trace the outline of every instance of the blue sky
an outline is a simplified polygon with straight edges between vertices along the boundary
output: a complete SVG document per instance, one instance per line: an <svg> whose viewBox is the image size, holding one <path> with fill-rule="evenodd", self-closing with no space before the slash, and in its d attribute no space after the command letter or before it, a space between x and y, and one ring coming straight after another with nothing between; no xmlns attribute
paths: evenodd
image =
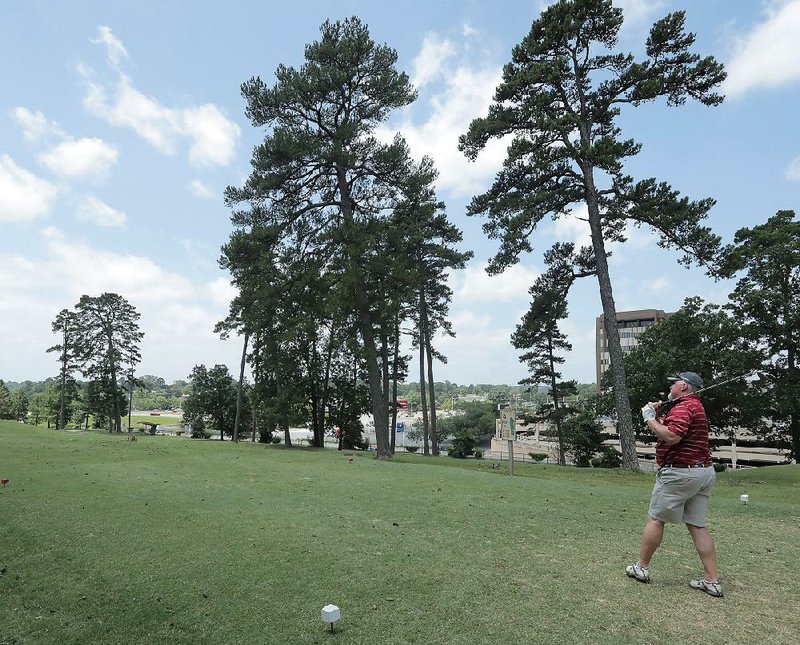
<svg viewBox="0 0 800 645"><path fill-rule="evenodd" d="M184 379L196 363L238 365L239 339L222 342L211 329L225 315L233 290L216 261L231 228L221 191L247 177L252 149L264 136L246 120L239 85L254 75L272 83L277 64L301 65L304 44L317 38L321 22L358 14L369 26L374 40L392 45L419 92L418 102L391 117L383 135L403 131L415 156L431 155L440 171L438 192L476 257L465 271L452 275L454 338L439 341L450 362L436 367L436 379L464 383L516 383L526 373L508 339L529 303L527 291L543 267L541 253L556 240L588 240L588 228L579 216L544 224L534 237L535 252L501 276L489 277L482 271L496 244L483 238L480 221L464 215L470 197L486 189L503 158L503 143L491 144L474 164L457 152L457 139L473 117L484 115L504 63L546 3L536 0L411 0L395 4L355 1L286 3L245 1L91 1L1 0L0 5L0 277L0 379L42 379L57 373L56 361L45 349L56 342L49 328L58 310L72 307L82 294L118 291L139 310L144 337L140 372ZM718 201L707 222L729 243L738 228L760 224L779 209L799 209L800 186L800 0L614 0L626 13L619 47L639 54L651 23L673 9L687 8L687 27L697 34L696 52L713 55L727 66L726 101L715 109L692 104L670 109L662 102L624 111L620 121L625 133L643 143L643 150L626 168L636 178L657 177L692 198L713 197ZM651 233L634 229L627 244L614 249L611 270L618 310L645 308L677 309L688 295L723 303L732 284L712 282L700 271L680 268L676 255L658 248ZM563 327L574 347L564 367L564 377L594 382L594 319L601 312L596 281L585 279L570 296L570 316Z"/></svg>

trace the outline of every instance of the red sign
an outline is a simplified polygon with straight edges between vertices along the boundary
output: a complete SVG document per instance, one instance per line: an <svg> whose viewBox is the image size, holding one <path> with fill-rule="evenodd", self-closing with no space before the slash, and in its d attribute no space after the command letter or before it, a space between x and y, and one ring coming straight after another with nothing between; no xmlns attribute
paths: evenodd
<svg viewBox="0 0 800 645"><path fill-rule="evenodd" d="M408 409L409 405L408 400L402 400L398 399L397 401L397 405L398 409Z"/></svg>

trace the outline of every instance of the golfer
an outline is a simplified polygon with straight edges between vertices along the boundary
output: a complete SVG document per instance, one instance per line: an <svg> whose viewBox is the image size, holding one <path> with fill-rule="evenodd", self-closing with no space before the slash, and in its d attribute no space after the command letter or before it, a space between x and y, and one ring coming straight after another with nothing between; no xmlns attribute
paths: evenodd
<svg viewBox="0 0 800 645"><path fill-rule="evenodd" d="M716 598L723 595L717 572L715 546L706 524L706 515L709 498L715 479L709 443L709 426L704 408L696 391L703 388L703 381L695 372L683 372L670 379L669 400L675 402L664 415L659 415L661 403L650 403L642 408L642 416L649 429L658 436L656 447L656 461L659 466L649 508L649 517L643 532L638 562L626 567L626 575L644 583L651 581L649 569L652 557L662 541L665 523L683 523L687 526L704 569L704 577L690 580L689 585Z"/></svg>

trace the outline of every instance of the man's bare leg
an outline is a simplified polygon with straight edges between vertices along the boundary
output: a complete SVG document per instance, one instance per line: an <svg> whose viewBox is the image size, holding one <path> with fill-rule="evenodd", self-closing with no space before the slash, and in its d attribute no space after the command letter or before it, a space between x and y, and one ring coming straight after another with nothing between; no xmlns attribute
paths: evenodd
<svg viewBox="0 0 800 645"><path fill-rule="evenodd" d="M664 522L651 517L649 517L643 532L640 547L639 565L645 568L649 568L652 557L655 552L662 542L664 530Z"/></svg>
<svg viewBox="0 0 800 645"><path fill-rule="evenodd" d="M705 580L712 582L718 581L715 547L713 539L707 529L707 527L700 527L689 524L686 524L704 568L704 576Z"/></svg>

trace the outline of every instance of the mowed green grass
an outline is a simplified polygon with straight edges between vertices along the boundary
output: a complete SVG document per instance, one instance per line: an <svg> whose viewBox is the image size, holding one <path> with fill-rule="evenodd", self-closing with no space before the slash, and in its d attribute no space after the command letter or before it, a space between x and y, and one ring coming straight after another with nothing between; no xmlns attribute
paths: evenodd
<svg viewBox="0 0 800 645"><path fill-rule="evenodd" d="M647 586L625 578L623 566L635 559L654 475L518 464L514 478L499 463L403 456L386 463L360 453L350 462L335 450L288 449L249 443L213 442L147 435L129 443L127 436L53 431L0 421L0 476L11 480L0 492L0 643L252 643L397 644L586 643L789 643L800 631L800 466L784 466L721 475L712 499L711 528L716 537L726 598L716 600L689 588L686 581L700 570L686 529L672 525L652 567L653 583ZM331 635L320 620L320 608L335 602L344 616ZM750 494L750 506L738 503L743 492Z"/></svg>

